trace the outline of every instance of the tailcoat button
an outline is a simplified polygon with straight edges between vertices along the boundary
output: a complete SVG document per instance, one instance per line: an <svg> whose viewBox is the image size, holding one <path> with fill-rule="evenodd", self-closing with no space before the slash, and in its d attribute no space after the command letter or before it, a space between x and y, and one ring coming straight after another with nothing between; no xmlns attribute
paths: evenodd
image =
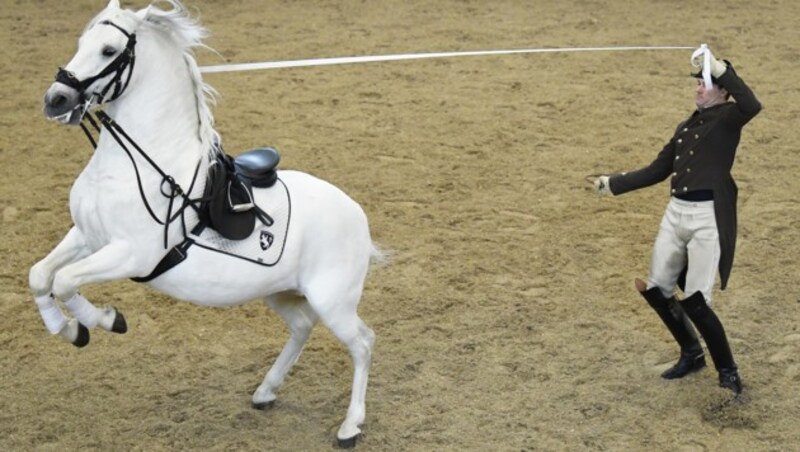
<svg viewBox="0 0 800 452"><path fill-rule="evenodd" d="M677 142L678 144L682 143L682 139L678 139Z"/></svg>
<svg viewBox="0 0 800 452"><path fill-rule="evenodd" d="M683 191L685 192L688 191L688 187L683 187Z"/></svg>

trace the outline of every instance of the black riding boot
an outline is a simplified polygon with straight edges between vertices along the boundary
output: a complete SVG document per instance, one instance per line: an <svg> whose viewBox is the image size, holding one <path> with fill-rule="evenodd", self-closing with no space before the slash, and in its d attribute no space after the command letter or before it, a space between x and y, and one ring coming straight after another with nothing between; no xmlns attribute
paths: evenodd
<svg viewBox="0 0 800 452"><path fill-rule="evenodd" d="M740 394L742 390L742 382L728 342L724 328L717 316L708 306L702 293L698 291L682 301L682 305L686 313L704 338L719 375L719 385L729 389L736 394Z"/></svg>
<svg viewBox="0 0 800 452"><path fill-rule="evenodd" d="M669 379L679 379L706 366L703 350L698 340L696 333L683 309L679 306L674 297L666 298L657 286L640 293L659 316L681 348L680 358L676 364L661 374L662 378Z"/></svg>

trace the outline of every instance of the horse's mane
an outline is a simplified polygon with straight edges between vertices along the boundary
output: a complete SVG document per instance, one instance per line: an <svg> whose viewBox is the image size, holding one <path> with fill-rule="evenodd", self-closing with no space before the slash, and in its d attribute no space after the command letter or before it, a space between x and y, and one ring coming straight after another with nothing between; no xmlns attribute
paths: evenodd
<svg viewBox="0 0 800 452"><path fill-rule="evenodd" d="M143 25L150 24L154 30L161 31L166 38L174 42L181 49L193 84L198 111L199 135L203 148L208 150L210 159L214 158L221 148L221 137L214 128L214 119L210 107L216 103L216 98L218 94L214 88L203 82L201 74L194 53L194 48L204 48L214 51L202 42L209 35L208 31L189 15L188 11L179 0L160 0L159 3L167 3L172 6L170 10L163 10L154 5L149 6Z"/></svg>

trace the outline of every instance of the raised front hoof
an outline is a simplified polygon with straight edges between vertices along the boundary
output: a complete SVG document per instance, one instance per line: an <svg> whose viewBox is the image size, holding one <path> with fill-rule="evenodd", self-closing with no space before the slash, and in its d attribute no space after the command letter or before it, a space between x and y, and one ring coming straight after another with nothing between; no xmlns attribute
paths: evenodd
<svg viewBox="0 0 800 452"><path fill-rule="evenodd" d="M117 309L112 307L115 314L115 316L112 327L110 331L119 334L123 334L127 332L128 328L127 323L122 313L117 310Z"/></svg>
<svg viewBox="0 0 800 452"><path fill-rule="evenodd" d="M266 410L271 408L274 406L275 400L270 400L272 401L260 402L252 402L251 404L252 408L260 410Z"/></svg>
<svg viewBox="0 0 800 452"><path fill-rule="evenodd" d="M88 328L82 324L78 322L77 329L77 335L75 339L72 343L75 346L79 348L85 347L90 342L90 336Z"/></svg>
<svg viewBox="0 0 800 452"><path fill-rule="evenodd" d="M350 449L355 448L357 440L362 434L358 434L350 438L343 439L337 438L337 446L342 449Z"/></svg>

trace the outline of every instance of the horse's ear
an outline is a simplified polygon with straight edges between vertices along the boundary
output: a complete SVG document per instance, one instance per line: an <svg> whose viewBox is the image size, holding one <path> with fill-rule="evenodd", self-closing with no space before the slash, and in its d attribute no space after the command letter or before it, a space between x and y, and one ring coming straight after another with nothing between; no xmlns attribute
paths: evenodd
<svg viewBox="0 0 800 452"><path fill-rule="evenodd" d="M150 5L138 11L134 14L142 21L145 21L150 12L152 5Z"/></svg>
<svg viewBox="0 0 800 452"><path fill-rule="evenodd" d="M120 5L119 0L110 0L108 5L107 5L106 9L120 9Z"/></svg>

